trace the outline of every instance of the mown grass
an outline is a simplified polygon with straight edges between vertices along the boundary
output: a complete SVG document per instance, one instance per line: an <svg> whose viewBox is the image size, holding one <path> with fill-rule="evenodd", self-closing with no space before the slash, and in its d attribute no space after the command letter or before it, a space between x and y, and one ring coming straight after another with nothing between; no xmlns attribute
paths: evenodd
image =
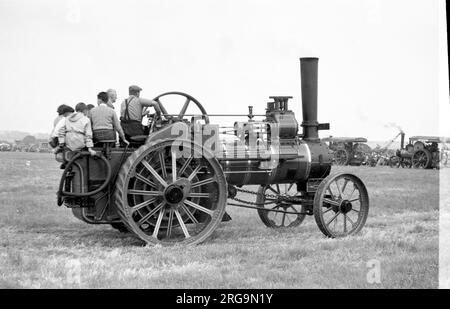
<svg viewBox="0 0 450 309"><path fill-rule="evenodd" d="M440 226L439 249L439 284L440 288L450 289L450 173L446 170L441 170L440 175Z"/></svg>
<svg viewBox="0 0 450 309"><path fill-rule="evenodd" d="M371 210L366 226L359 235L344 239L327 239L320 233L312 217L308 217L299 228L285 230L270 230L261 223L255 211L231 207L227 209L233 220L222 224L207 242L195 247L148 247L132 236L118 233L108 226L94 226L85 224L72 217L70 210L56 207L55 193L61 170L50 154L18 153L0 153L0 288L68 288L72 287L91 288L434 288L438 287L439 237L439 172L383 168L348 167L334 170L354 173L362 178L369 190ZM370 283L367 279L371 259L380 261L381 283Z"/></svg>

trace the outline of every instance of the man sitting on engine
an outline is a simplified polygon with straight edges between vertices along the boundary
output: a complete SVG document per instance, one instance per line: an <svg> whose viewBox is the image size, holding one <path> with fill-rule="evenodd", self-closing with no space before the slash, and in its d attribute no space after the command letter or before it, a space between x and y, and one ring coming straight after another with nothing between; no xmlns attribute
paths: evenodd
<svg viewBox="0 0 450 309"><path fill-rule="evenodd" d="M125 144L129 144L125 137L124 133L120 124L117 116L114 110L107 105L109 98L107 92L100 92L97 96L98 102L98 106L94 108L90 111L90 116L92 123L93 136L94 142L97 146L101 146L101 141L110 140L116 140L116 132L118 133L120 138Z"/></svg>
<svg viewBox="0 0 450 309"><path fill-rule="evenodd" d="M93 147L91 122L89 118L87 117L88 109L85 103L78 103L75 108L76 113L73 114L66 118L63 124L58 131L59 148L63 148L65 146L73 151L82 150L87 148L91 155L95 155L97 153L91 148Z"/></svg>
<svg viewBox="0 0 450 309"><path fill-rule="evenodd" d="M121 124L125 134L126 139L130 139L134 136L145 135L144 130L142 125L143 109L146 107L154 107L157 113L161 115L161 110L158 102L151 100L140 98L140 92L143 88L133 85L129 87L129 97L122 102L121 107Z"/></svg>

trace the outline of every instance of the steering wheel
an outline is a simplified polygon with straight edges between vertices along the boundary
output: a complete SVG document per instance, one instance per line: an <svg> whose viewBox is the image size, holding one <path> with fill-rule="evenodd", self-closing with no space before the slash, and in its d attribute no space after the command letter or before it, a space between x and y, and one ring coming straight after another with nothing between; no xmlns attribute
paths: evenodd
<svg viewBox="0 0 450 309"><path fill-rule="evenodd" d="M209 118L207 112L199 101L190 95L185 93L179 92L169 92L161 94L153 99L154 101L158 102L161 109L161 111L166 118L171 119L171 122L182 121L185 115L190 102L192 102L198 107L202 114L202 119L206 121L204 122L209 125ZM183 97L186 99L184 104L181 110L178 114L177 116L171 117L168 114L165 108L161 102L161 98L162 98L170 95L175 95Z"/></svg>

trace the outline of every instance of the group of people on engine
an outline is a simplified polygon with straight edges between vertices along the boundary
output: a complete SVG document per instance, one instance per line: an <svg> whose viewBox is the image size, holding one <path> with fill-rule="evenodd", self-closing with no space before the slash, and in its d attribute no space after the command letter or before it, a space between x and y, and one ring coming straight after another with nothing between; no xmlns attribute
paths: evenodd
<svg viewBox="0 0 450 309"><path fill-rule="evenodd" d="M98 93L97 98L97 107L91 104L79 103L73 108L67 105L60 105L57 110L58 116L55 120L53 126L53 130L50 139L51 146L55 148L55 152L58 152L65 148L75 151L88 149L92 156L96 154L92 147L97 146L101 146L105 142L115 144L119 134L120 145L129 145L134 136L144 135L144 130L142 124L142 119L146 107L154 107L157 113L162 113L158 102L151 100L140 98L140 93L142 89L139 86L133 85L129 87L129 96L121 103L120 112L120 122L115 110L114 105L117 99L117 92L113 89Z"/></svg>

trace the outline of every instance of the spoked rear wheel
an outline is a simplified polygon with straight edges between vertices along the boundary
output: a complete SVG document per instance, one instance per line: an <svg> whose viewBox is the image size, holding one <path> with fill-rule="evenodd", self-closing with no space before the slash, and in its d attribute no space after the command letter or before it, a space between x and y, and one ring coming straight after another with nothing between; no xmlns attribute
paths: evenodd
<svg viewBox="0 0 450 309"><path fill-rule="evenodd" d="M174 146L174 140L144 145L129 157L120 171L117 183L116 204L120 214L127 227L147 243L167 245L182 244L196 244L206 240L220 223L225 210L227 196L226 181L220 165L212 155L204 155L204 151L201 146L191 144L188 140L183 146Z"/></svg>
<svg viewBox="0 0 450 309"><path fill-rule="evenodd" d="M261 186L258 191L257 201L258 207L258 214L263 223L270 228L279 228L288 227L290 228L298 226L302 223L305 218L306 214L305 215L306 209L301 205L282 200L284 196L286 198L300 196L300 194L297 190L297 186L293 183L291 184L280 184L264 186ZM299 212L304 214L291 214L269 211L272 210L283 210L289 212Z"/></svg>
<svg viewBox="0 0 450 309"><path fill-rule="evenodd" d="M355 234L360 231L366 222L369 210L369 200L366 188L362 181L354 175L350 174L338 174L326 177L319 186L314 199L314 204L313 211L316 222L319 228L327 237L334 238L343 237Z"/></svg>
<svg viewBox="0 0 450 309"><path fill-rule="evenodd" d="M431 167L432 163L432 156L430 152L426 149L420 149L415 151L412 157L412 165L414 168L427 169Z"/></svg>

